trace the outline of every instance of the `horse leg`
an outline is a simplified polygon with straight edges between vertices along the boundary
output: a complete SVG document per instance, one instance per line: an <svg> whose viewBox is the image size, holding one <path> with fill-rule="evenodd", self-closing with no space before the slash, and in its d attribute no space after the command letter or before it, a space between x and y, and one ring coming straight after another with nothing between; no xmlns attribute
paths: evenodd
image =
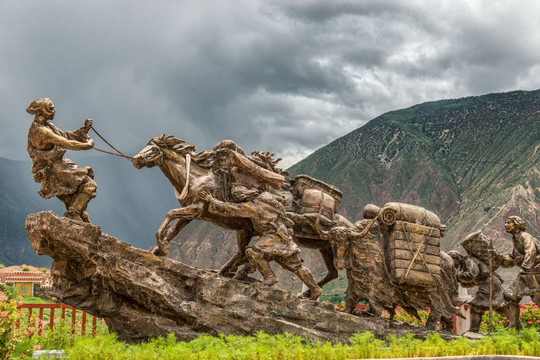
<svg viewBox="0 0 540 360"><path fill-rule="evenodd" d="M158 234L156 234L156 245L151 248L150 250L154 255L159 256L165 256L168 254L170 241L187 225L193 220L187 219L182 220L178 219L178 220L170 222L173 224L163 230L165 234L161 237L158 237Z"/></svg>
<svg viewBox="0 0 540 360"><path fill-rule="evenodd" d="M185 207L169 210L164 220L156 232L156 245L151 250L152 253L157 256L166 256L168 253L169 243L182 229L194 219L199 217L204 212L204 203L197 203ZM171 224L175 219L177 221L171 226Z"/></svg>
<svg viewBox="0 0 540 360"><path fill-rule="evenodd" d="M227 277L231 277L235 274L238 267L247 261L246 253L246 248L249 244L253 234L252 230L237 230L237 240L238 252L223 266L219 272L219 274Z"/></svg>
<svg viewBox="0 0 540 360"><path fill-rule="evenodd" d="M344 312L348 313L353 314L355 309L356 309L356 306L361 299L362 295L357 293L354 288L354 286L352 286L349 282L346 293L346 305L344 311Z"/></svg>
<svg viewBox="0 0 540 360"><path fill-rule="evenodd" d="M338 278L338 271L335 267L333 262L334 258L333 252L332 252L331 248L320 248L319 251L323 259L325 265L327 269L327 273L325 277L318 282L317 285L322 288L326 284L334 279ZM310 291L309 289L302 293L301 296L310 298Z"/></svg>
<svg viewBox="0 0 540 360"><path fill-rule="evenodd" d="M389 320L392 322L394 319L396 312L396 307L395 305L389 308L384 308L388 311L389 315Z"/></svg>
<svg viewBox="0 0 540 360"><path fill-rule="evenodd" d="M436 311L434 309L430 309L430 310L427 321L426 320L425 329L433 331L437 330L437 326L439 322L441 319L441 314L440 314Z"/></svg>
<svg viewBox="0 0 540 360"><path fill-rule="evenodd" d="M453 317L448 317L442 316L440 322L442 326L442 329L448 331L452 331L453 329L453 325L454 321Z"/></svg>

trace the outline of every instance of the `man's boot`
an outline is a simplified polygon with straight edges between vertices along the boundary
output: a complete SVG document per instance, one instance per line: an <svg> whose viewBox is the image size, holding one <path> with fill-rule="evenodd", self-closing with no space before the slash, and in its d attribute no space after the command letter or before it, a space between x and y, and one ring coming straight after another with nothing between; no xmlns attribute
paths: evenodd
<svg viewBox="0 0 540 360"><path fill-rule="evenodd" d="M507 317L509 321L508 327L506 329L514 328L518 330L524 329L520 319L520 313L519 304L517 303L509 303L506 308L506 311Z"/></svg>
<svg viewBox="0 0 540 360"><path fill-rule="evenodd" d="M89 202L94 196L90 194L82 192L75 196L73 200L64 214L64 216L75 220L89 222L89 219L87 215L83 215Z"/></svg>
<svg viewBox="0 0 540 360"><path fill-rule="evenodd" d="M297 270L296 269L295 273L300 279L310 290L310 295L309 299L313 300L317 300L322 293L322 289L319 287L310 271L306 268L306 267L302 266Z"/></svg>
<svg viewBox="0 0 540 360"><path fill-rule="evenodd" d="M255 265L264 278L263 282L262 282L264 285L271 286L275 285L278 281L277 277L272 270L267 261L261 260L263 261L257 262L256 261Z"/></svg>
<svg viewBox="0 0 540 360"><path fill-rule="evenodd" d="M249 259L252 264L258 269L264 279L262 283L265 285L271 286L275 285L278 281L278 279L272 270L268 262L264 259L262 254L251 248L246 249L246 255Z"/></svg>
<svg viewBox="0 0 540 360"><path fill-rule="evenodd" d="M271 286L275 285L278 281L277 277L272 270L268 262L264 260L260 260L262 261L255 262L255 264L254 264L262 275L264 279L262 283L265 285Z"/></svg>
<svg viewBox="0 0 540 360"><path fill-rule="evenodd" d="M246 251L246 255L251 263L258 269L264 279L262 283L265 285L271 286L275 285L278 281L276 274L272 270L272 269L261 253L249 247Z"/></svg>

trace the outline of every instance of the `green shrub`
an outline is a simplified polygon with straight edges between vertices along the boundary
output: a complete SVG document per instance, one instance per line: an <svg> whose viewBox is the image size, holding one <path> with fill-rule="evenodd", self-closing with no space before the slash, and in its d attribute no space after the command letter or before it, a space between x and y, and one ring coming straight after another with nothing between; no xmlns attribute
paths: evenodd
<svg viewBox="0 0 540 360"><path fill-rule="evenodd" d="M57 320L53 331L47 328L45 320L42 334L38 335L36 320L28 321L26 316L22 316L16 310L16 302L9 302L6 298L2 304L14 308L9 311L20 318L20 329L11 333L9 352L15 357L28 356L36 349L65 349L68 359L154 359L243 360L251 359L278 360L294 360L315 359L335 360L375 358L450 356L500 354L523 356L540 356L540 338L536 328L531 326L518 333L514 331L498 331L479 340L471 340L464 338L447 341L443 339L436 333L428 335L425 339L417 339L412 335L402 336L390 335L385 339L379 339L371 332L358 333L350 338L350 344L335 344L308 339L288 334L270 335L263 332L258 332L250 336L220 335L216 337L202 335L189 342L178 342L173 334L136 345L129 345L118 340L117 335L99 331L96 337L71 334L71 322ZM524 306L524 313L532 312L531 320L538 308ZM399 315L408 318L409 315L400 311ZM422 318L428 314L420 314Z"/></svg>
<svg viewBox="0 0 540 360"><path fill-rule="evenodd" d="M384 340L378 339L370 332L358 333L351 337L349 345L333 344L329 342L309 341L304 338L288 334L274 335L259 332L251 336L200 336L189 342L178 342L173 334L136 345L128 345L117 340L116 335L112 334L89 337L76 337L73 343L65 349L68 359L152 359L245 360L249 359L280 360L328 359L337 360L371 358L450 356L501 354L524 356L537 356L540 352L540 340L536 329L531 328L518 333L514 331L503 331L479 340L471 340L460 338L450 341L445 341L437 334L428 335L425 339L417 339L410 335L402 337L391 335Z"/></svg>
<svg viewBox="0 0 540 360"><path fill-rule="evenodd" d="M15 326L16 322L22 317L22 313L17 307L19 302L14 299L7 296L2 292L0 292L0 359L6 359L10 358L11 354L19 339L16 333Z"/></svg>
<svg viewBox="0 0 540 360"><path fill-rule="evenodd" d="M532 302L528 304L520 304L520 318L522 323L525 328L540 328L540 310L538 306ZM508 325L509 321L506 317L494 312L492 316L493 331L501 331ZM485 312L482 318L480 333L489 333L489 313Z"/></svg>
<svg viewBox="0 0 540 360"><path fill-rule="evenodd" d="M19 294L17 290L14 285L4 285L3 292L5 296L9 299L17 299L19 296Z"/></svg>
<svg viewBox="0 0 540 360"><path fill-rule="evenodd" d="M53 329L52 330L44 325L40 335L39 332L39 323L35 319L32 324L21 320L21 325L19 333L19 340L13 350L12 356L17 357L25 357L31 355L34 350L55 350L68 348L74 344L75 339L80 336L71 333L71 322L67 320L56 321Z"/></svg>
<svg viewBox="0 0 540 360"><path fill-rule="evenodd" d="M363 359L364 358L377 358L381 356L385 350L386 345L385 341L377 339L372 332L368 332L360 333L353 335L350 340L353 348L353 354L355 358Z"/></svg>
<svg viewBox="0 0 540 360"><path fill-rule="evenodd" d="M23 297L22 301L23 301L24 304L44 304L53 303L53 301L49 300L41 299L43 298L32 296L28 296L30 297Z"/></svg>

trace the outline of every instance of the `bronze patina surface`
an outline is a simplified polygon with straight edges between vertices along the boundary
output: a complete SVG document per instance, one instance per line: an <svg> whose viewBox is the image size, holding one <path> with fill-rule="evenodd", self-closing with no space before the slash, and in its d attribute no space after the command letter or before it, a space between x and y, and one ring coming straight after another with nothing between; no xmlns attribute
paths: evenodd
<svg viewBox="0 0 540 360"><path fill-rule="evenodd" d="M481 316L487 310L495 310L510 317L510 326L521 328L518 303L525 294L539 300L540 243L526 231L525 222L514 215L506 221L506 231L512 235L514 246L512 253L505 256L498 255L480 231L470 234L461 244L465 251L442 252L439 244L447 228L433 212L417 205L389 202L380 207L370 204L364 208L364 219L354 224L338 213L338 206L344 194L336 187L305 175L288 178L289 174L276 166L281 161L270 152L255 151L249 155L231 140L224 140L208 151L196 152L196 147L166 133L153 139L131 160L136 168L158 167L170 182L181 207L169 211L156 233L156 245L149 251L137 249L101 232L100 228L91 224L86 209L97 188L91 168L78 166L64 156L66 150L90 150L95 142L87 135L93 121L88 118L80 129L65 132L51 123L56 111L50 99L41 97L31 103L26 112L35 116L28 135L28 152L33 162L34 181L41 183L40 195L45 198L57 197L67 206L63 219L48 211L27 216L26 229L36 252L53 257L54 293L59 300L104 318L110 328L126 341L140 341L172 332L182 339L191 339L200 333L250 334L261 330L271 333L288 332L320 340L345 341L356 332L370 330L383 337L389 333L413 332L422 336L440 327L450 330L452 317L458 314L458 287L480 287L471 303L473 320L470 330L478 332ZM198 269L166 258L170 242L192 220L202 220L237 232L238 251L219 271ZM338 311L331 305L317 302L324 285L338 276L338 269L346 269L348 282L345 312ZM301 279L308 289L299 296L277 288L278 278L269 265L275 262ZM300 247L319 249L328 273L317 282L303 263ZM392 319L397 305L418 316L418 310L431 309L425 329L395 323ZM522 271L507 291L503 291L502 282L495 272L499 268L518 265ZM359 313L355 307L361 299L369 304L368 310ZM379 317L384 310L391 312L390 320ZM258 270L263 280L249 276Z"/></svg>
<svg viewBox="0 0 540 360"><path fill-rule="evenodd" d="M289 292L265 285L260 282L247 282L218 275L217 271L192 267L164 257L157 257L148 251L135 248L130 245L102 232L98 226L58 216L49 211L28 215L25 226L32 244L37 253L51 256L54 260L51 271L54 283L52 293L61 301L104 319L111 332L116 332L122 341L139 342L173 333L181 340L192 340L200 334L218 335L223 334L247 335L262 331L271 334L288 333L314 340L346 343L354 333L371 330L378 338L384 338L387 334L425 336L431 332L424 328L402 323L393 323L385 317L361 317L337 311L333 305L307 299L302 299ZM453 334L442 332L443 338L453 338Z"/></svg>
<svg viewBox="0 0 540 360"><path fill-rule="evenodd" d="M495 272L500 266L500 261L496 261L499 257L491 248L489 240L481 231L477 231L466 236L461 245L465 250L465 256L455 249L448 253L452 257L456 271L456 279L463 288L472 288L477 287L476 295L469 302L471 309L471 321L469 331L474 332L479 332L483 314L491 309L506 317L506 301L503 294L503 279ZM490 256L492 256L492 262L490 270Z"/></svg>
<svg viewBox="0 0 540 360"><path fill-rule="evenodd" d="M40 98L33 101L25 111L35 116L29 130L27 146L28 153L33 162L32 169L35 181L42 184L38 195L44 198L58 197L65 205L66 209L64 216L81 221L90 222L86 209L89 201L96 196L97 185L93 180L94 175L91 168L77 166L72 160L63 157L67 150L87 150L93 148L94 141L87 135L92 123L92 119L86 119L83 127L73 131L63 131L50 122L54 118L56 111L52 102L49 98Z"/></svg>
<svg viewBox="0 0 540 360"><path fill-rule="evenodd" d="M195 219L207 221L226 229L237 230L238 252L220 269L220 274L231 277L235 275L238 267L248 261L246 252L252 238L265 234L271 237L276 225L281 229L281 239L291 236L295 243L302 247L318 249L328 270L327 275L317 282L317 287L310 285L303 296L311 297L311 288L316 289L336 278L338 274L333 263L333 255L329 242L321 239L314 228L318 207L312 212L306 211L305 201L310 201L304 193L306 188L310 188L320 195L326 192L337 198L340 192L332 186L306 176L299 176L290 180L284 178L287 174L276 166L279 159L274 159L272 153L255 151L247 157L240 147L230 140L223 141L216 145L213 150L196 153L194 145L186 145L183 140L164 134L150 140L147 146L133 157L133 165L138 168L158 166L172 184L181 207L168 212L156 235L156 246L151 250L155 255L162 256L168 253L169 242L189 223ZM282 218L278 223L262 219L254 220L258 212L251 198L258 198L258 203L268 208L271 218ZM335 212L336 207L332 206L330 219L324 217L324 224L329 225L339 224L352 227L352 223ZM308 272L296 264L291 270L310 282ZM214 207L210 206L199 196L204 191L214 199ZM286 248L294 249L293 244L285 242ZM270 256L273 250L268 250L266 257ZM243 211L232 211L240 206ZM291 226L284 225L292 221ZM216 204L222 208L218 211ZM265 260L258 263L264 264Z"/></svg>
<svg viewBox="0 0 540 360"><path fill-rule="evenodd" d="M519 216L510 216L505 223L505 230L512 235L513 247L511 254L500 257L501 267L508 267L519 266L521 269L516 278L505 292L505 297L508 303L507 308L507 314L509 321L509 326L521 329L523 326L519 317L519 303L524 296L531 296L535 304L540 304L540 287L539 283L540 279L540 242L529 233L528 234L525 222Z"/></svg>

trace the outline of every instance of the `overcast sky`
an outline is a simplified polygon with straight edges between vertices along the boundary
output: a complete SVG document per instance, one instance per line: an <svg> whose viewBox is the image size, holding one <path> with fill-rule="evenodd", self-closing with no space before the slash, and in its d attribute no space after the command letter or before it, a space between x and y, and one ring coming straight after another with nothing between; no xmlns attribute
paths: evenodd
<svg viewBox="0 0 540 360"><path fill-rule="evenodd" d="M359 127L382 113L427 101L515 90L535 90L540 88L540 1L403 0L344 1L256 0L176 1L96 1L0 0L0 88L1 110L0 156L18 160L26 159L26 134L32 119L24 110L34 98L51 97L57 109L55 124L66 131L81 127L85 118L94 118L94 127L122 151L132 154L144 146L151 137L166 133L181 137L201 150L209 149L222 139L233 139L247 151L269 150L284 158L282 167L288 167L317 149ZM95 137L97 146L104 148L104 144Z"/></svg>

